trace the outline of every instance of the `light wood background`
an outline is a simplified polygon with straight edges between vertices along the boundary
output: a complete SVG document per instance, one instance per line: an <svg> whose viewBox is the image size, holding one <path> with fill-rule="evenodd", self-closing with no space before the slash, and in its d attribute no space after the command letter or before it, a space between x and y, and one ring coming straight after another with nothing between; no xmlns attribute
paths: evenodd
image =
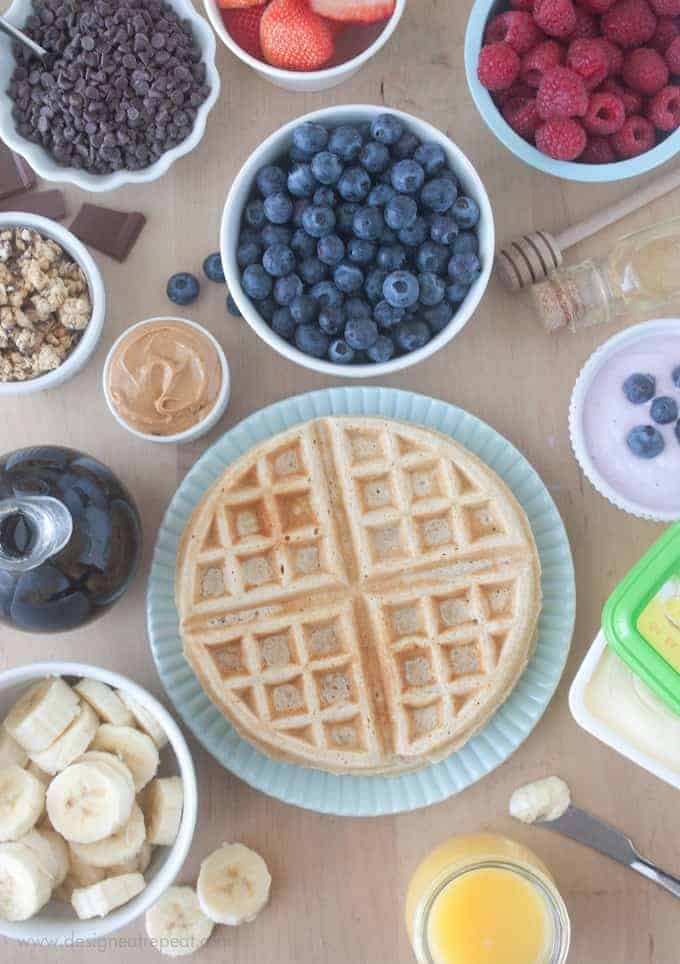
<svg viewBox="0 0 680 964"><path fill-rule="evenodd" d="M534 848L552 868L573 920L572 964L675 964L680 958L680 916L674 899L626 869L544 830L520 827L506 816L508 796L518 784L556 772L569 781L575 801L628 831L645 855L680 873L678 793L582 732L568 714L567 688L598 627L601 606L616 583L659 534L661 528L636 520L613 508L584 480L571 453L566 425L570 391L583 362L613 329L550 337L538 328L524 297L508 297L493 280L479 310L461 335L434 358L386 381L391 385L441 397L482 417L520 448L545 480L566 522L577 568L578 616L571 657L561 685L543 720L522 748L503 767L461 795L427 810L392 818L347 820L320 816L286 806L253 791L222 769L190 738L199 776L201 800L197 834L181 880L194 881L200 860L225 839L241 839L265 855L273 875L272 902L256 923L237 929L220 928L196 960L245 964L408 964L412 959L402 923L403 894L419 858L451 834L489 828L512 835ZM473 106L464 78L463 40L468 4L443 0L413 0L390 45L354 79L334 91L308 96L288 93L266 84L217 43L223 90L200 147L155 184L124 189L99 199L114 207L144 211L149 223L124 266L94 253L106 277L109 302L108 319L99 351L83 375L55 391L19 401L3 400L0 415L0 451L43 442L79 447L109 463L133 491L143 515L146 544L145 567L127 597L99 623L80 631L48 639L0 630L0 661L3 668L36 659L69 658L85 660L122 671L163 697L146 638L144 595L150 554L164 509L187 469L215 438L253 410L287 396L334 383L282 360L224 309L225 289L204 281L200 298L187 312L218 336L232 364L234 400L213 436L180 450L142 443L120 429L108 413L99 383L105 354L115 337L131 322L173 310L164 293L167 276L180 269L199 273L203 256L216 249L222 205L232 178L252 149L283 122L328 104L379 102L424 117L448 133L474 161L492 198L499 241L534 227L557 230L627 193L629 185L581 186L546 177L517 161L490 135ZM572 252L572 259L602 252L618 234L680 212L679 191ZM124 954L140 964L158 959L155 951L112 946L96 958L112 964ZM44 952L9 944L0 952L6 961L36 962ZM93 950L51 951L52 959L80 964L93 961ZM69 221L85 197L68 189ZM142 938L142 920L121 936Z"/></svg>

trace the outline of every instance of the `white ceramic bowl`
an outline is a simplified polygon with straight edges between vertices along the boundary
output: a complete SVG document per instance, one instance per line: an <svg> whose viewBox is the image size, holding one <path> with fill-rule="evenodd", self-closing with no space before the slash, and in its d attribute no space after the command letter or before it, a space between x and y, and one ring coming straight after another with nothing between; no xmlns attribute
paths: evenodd
<svg viewBox="0 0 680 964"><path fill-rule="evenodd" d="M314 371L339 377L357 378L380 377L412 366L435 353L457 335L473 315L488 285L493 265L495 242L494 220L489 198L483 184L472 163L454 142L431 124L402 112L373 105L348 105L325 109L305 115L287 124L273 134L251 154L234 181L226 201L222 218L220 239L221 255L228 287L244 318L262 339L284 357ZM259 168L279 160L291 144L293 130L302 123L311 121L334 127L347 123L370 122L385 111L394 114L421 139L435 141L442 146L465 194L473 198L479 205L481 214L478 230L482 273L456 311L449 325L422 348L385 363L349 365L344 366L310 357L276 334L259 314L254 304L242 289L236 255L242 212L248 200Z"/></svg>
<svg viewBox="0 0 680 964"><path fill-rule="evenodd" d="M160 751L164 763L160 771L161 775L179 775L183 781L184 807L178 835L172 847L155 849L152 861L146 873L147 886L136 898L102 918L80 921L70 904L52 900L35 916L27 921L12 923L0 919L0 933L3 937L27 943L75 946L80 941L95 941L129 924L144 913L174 881L182 866L189 851L195 827L197 812L197 786L194 765L185 739L176 723L164 707L147 691L122 675L102 668L77 662L51 661L20 666L0 673L0 718L4 718L10 707L29 684L45 676L90 677L127 692L150 712L166 732L170 747ZM170 749L175 759L170 761ZM6 958L11 959L11 951Z"/></svg>
<svg viewBox="0 0 680 964"><path fill-rule="evenodd" d="M115 341L108 353L103 370L103 390L110 411L121 427L140 439L161 444L179 444L193 441L210 431L222 417L228 405L230 397L230 370L226 356L220 344L212 334L202 326L188 319L166 315L145 319L127 328ZM148 324L163 321L177 322L194 328L207 338L216 350L222 369L222 382L220 392L212 410L201 422L183 432L165 436L156 436L138 431L128 424L118 412L109 391L109 373L112 360L119 343L135 329Z"/></svg>
<svg viewBox="0 0 680 964"><path fill-rule="evenodd" d="M0 382L0 397L12 395L24 395L55 388L72 378L85 366L96 349L102 333L106 312L106 297L103 279L98 267L86 247L69 230L51 219L19 212L5 212L0 215L0 230L17 226L30 228L55 241L80 265L86 277L92 306L92 315L89 323L76 347L58 368L30 380L21 382Z"/></svg>
<svg viewBox="0 0 680 964"><path fill-rule="evenodd" d="M223 43L241 60L257 72L259 76L277 86L287 90L306 93L325 90L337 86L354 75L363 65L382 49L397 27L406 6L406 0L396 0L395 12L383 26L365 26L349 29L367 31L369 41L368 46L362 45L355 54L351 50L348 59L337 65L320 70L307 72L286 70L274 67L250 55L237 44L225 26L217 0L203 0L205 11L215 31Z"/></svg>
<svg viewBox="0 0 680 964"><path fill-rule="evenodd" d="M207 70L207 82L211 89L209 96L198 110L193 129L186 139L163 155L157 162L140 171L120 171L107 175L98 175L58 164L42 147L27 140L17 132L12 115L13 104L6 92L15 64L12 52L12 41L0 32L0 139L25 159L36 173L46 181L71 183L84 190L92 192L112 191L126 184L149 182L160 178L177 159L192 151L202 139L210 111L216 102L220 92L220 79L215 64L216 45L214 35L206 21L197 14L190 0L167 0L181 18L189 20L199 44ZM33 8L33 0L14 0L5 14L6 19L15 26L22 27Z"/></svg>

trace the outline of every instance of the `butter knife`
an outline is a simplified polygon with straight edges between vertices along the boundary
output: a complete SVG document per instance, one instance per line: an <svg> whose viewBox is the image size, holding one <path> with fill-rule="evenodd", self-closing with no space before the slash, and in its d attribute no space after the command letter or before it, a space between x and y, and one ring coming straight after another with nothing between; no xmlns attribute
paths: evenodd
<svg viewBox="0 0 680 964"><path fill-rule="evenodd" d="M627 836L602 820L577 807L570 805L561 816L553 820L538 821L542 826L562 834L603 854L632 869L680 899L680 879L662 870L640 854Z"/></svg>

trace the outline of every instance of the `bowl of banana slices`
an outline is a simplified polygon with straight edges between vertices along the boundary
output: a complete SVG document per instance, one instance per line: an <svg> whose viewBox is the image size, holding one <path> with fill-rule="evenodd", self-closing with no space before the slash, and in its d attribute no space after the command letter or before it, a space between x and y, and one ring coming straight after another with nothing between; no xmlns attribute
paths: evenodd
<svg viewBox="0 0 680 964"><path fill-rule="evenodd" d="M46 946L97 940L152 910L171 887L188 853L196 824L197 794L195 769L186 741L172 717L152 695L126 677L101 668L74 662L46 662L13 668L0 675L0 936ZM157 925L160 950L173 925L167 916Z"/></svg>

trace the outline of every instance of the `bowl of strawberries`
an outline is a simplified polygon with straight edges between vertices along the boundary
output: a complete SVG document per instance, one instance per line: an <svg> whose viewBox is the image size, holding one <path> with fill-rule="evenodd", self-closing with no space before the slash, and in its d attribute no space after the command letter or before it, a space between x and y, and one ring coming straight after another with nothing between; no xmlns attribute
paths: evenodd
<svg viewBox="0 0 680 964"><path fill-rule="evenodd" d="M469 87L482 118L502 143L518 157L539 170L566 179L585 182L609 182L642 174L673 158L680 149L680 0L476 0L471 12L465 39L465 63Z"/></svg>
<svg viewBox="0 0 680 964"><path fill-rule="evenodd" d="M261 76L277 86L294 91L310 92L323 90L336 86L353 75L384 46L398 25L407 0L203 0L207 16L220 39L236 56L251 67Z"/></svg>

